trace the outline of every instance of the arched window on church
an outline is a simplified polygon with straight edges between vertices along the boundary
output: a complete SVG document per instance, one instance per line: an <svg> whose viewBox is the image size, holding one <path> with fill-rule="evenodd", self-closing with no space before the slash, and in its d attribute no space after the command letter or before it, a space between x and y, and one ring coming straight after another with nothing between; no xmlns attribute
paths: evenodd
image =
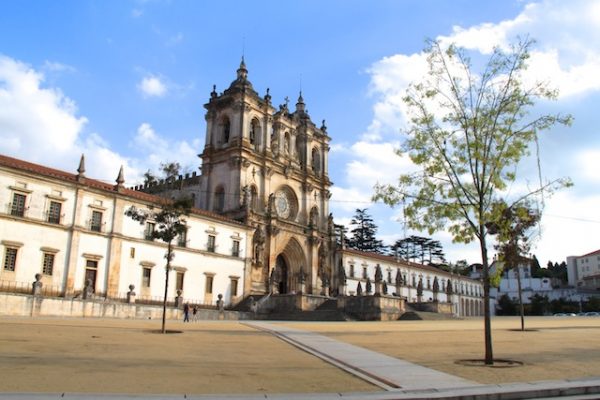
<svg viewBox="0 0 600 400"><path fill-rule="evenodd" d="M303 139L300 137L296 136L296 155L301 168L306 170L306 154L305 152L306 146Z"/></svg>
<svg viewBox="0 0 600 400"><path fill-rule="evenodd" d="M312 161L312 167L313 171L315 174L319 174L321 170L321 164L320 153L319 151L316 147L312 149L311 157Z"/></svg>
<svg viewBox="0 0 600 400"><path fill-rule="evenodd" d="M284 155L288 155L286 156L292 155L290 154L291 144L291 140L289 132L285 132L284 137Z"/></svg>
<svg viewBox="0 0 600 400"><path fill-rule="evenodd" d="M230 123L229 118L225 116L222 120L221 127L221 141L224 145L225 144L229 143L230 137L230 133L231 127Z"/></svg>
<svg viewBox="0 0 600 400"><path fill-rule="evenodd" d="M309 225L314 228L318 228L319 213L317 207L313 207L310 212L309 221Z"/></svg>
<svg viewBox="0 0 600 400"><path fill-rule="evenodd" d="M259 147L260 131L260 124L259 122L256 118L251 121L250 127L249 138L250 144L254 146L257 151Z"/></svg>
<svg viewBox="0 0 600 400"><path fill-rule="evenodd" d="M259 211L258 206L258 192L256 186L252 185L251 188L251 194L250 205L252 210L255 211Z"/></svg>
<svg viewBox="0 0 600 400"><path fill-rule="evenodd" d="M220 186L215 190L214 201L214 210L217 212L221 212L224 210L225 200L225 191L223 187L224 186Z"/></svg>

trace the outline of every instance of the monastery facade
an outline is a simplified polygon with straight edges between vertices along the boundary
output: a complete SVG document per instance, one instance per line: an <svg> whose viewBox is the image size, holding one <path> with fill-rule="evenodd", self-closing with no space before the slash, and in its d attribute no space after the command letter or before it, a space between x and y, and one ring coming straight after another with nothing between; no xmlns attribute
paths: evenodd
<svg viewBox="0 0 600 400"><path fill-rule="evenodd" d="M367 283L378 283L376 295L403 296L408 303L435 301L453 304L453 312L460 315L481 315L482 282L449 274L436 268L343 248L339 239L329 207L331 181L328 175L328 156L330 139L324 120L319 126L310 119L301 92L292 111L287 103L274 107L268 90L260 96L249 80L246 65L242 59L235 80L220 94L214 87L207 104L205 145L201 153L201 174L194 173L174 180L126 188L121 170L113 186L87 177L83 158L76 175L4 156L0 157L0 201L7 205L0 215L0 242L2 246L3 262L0 272L0 287L30 283L36 274L41 274L44 285L55 287L62 296L77 296L91 282L95 295L108 299L122 297L132 284L140 297L159 298L164 292L164 258L166 244L151 239L152 221L143 226L124 215L128 207L147 208L181 196L193 199L194 208L187 220L187 233L177 240L168 294L172 297L178 294L186 301L212 305L220 293L227 304L234 305L249 296L302 294L328 297L367 294Z"/></svg>

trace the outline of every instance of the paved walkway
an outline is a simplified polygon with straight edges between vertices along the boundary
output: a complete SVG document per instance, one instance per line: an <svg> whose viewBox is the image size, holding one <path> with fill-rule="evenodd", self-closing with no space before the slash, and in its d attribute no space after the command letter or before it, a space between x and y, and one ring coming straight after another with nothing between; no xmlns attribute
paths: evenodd
<svg viewBox="0 0 600 400"><path fill-rule="evenodd" d="M245 324L255 328L270 332L283 340L355 375L388 391L403 390L419 390L469 388L480 386L480 384L461 378L418 365L350 344L338 341L317 333L306 331L262 321L245 322Z"/></svg>

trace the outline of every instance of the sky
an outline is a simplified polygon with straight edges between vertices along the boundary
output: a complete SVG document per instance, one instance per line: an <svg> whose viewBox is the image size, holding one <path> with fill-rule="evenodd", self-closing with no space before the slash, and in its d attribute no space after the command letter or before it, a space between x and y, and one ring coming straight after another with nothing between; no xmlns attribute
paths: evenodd
<svg viewBox="0 0 600 400"><path fill-rule="evenodd" d="M81 153L86 154L86 175L112 182L123 164L128 187L140 183L143 172L158 169L160 162L179 161L189 172L197 170L205 136L204 106L214 85L222 92L233 80L243 54L254 88L263 95L269 87L275 105L282 104L286 96L294 103L300 90L315 124L325 119L332 140L329 158L329 176L334 183L330 207L337 223L348 224L356 208L367 208L379 227L378 236L388 244L409 234L429 235L406 229L400 209L370 202L375 183L394 183L401 173L412 168L409 161L394 154L403 141L408 119L400 98L409 83L423 76L424 45L428 38L459 45L484 58L494 46L503 47L526 35L536 40L527 72L561 91L556 102L538 102L533 112L572 113L574 122L570 128L558 127L543 133L538 144L543 181L569 176L575 185L544 199L544 217L536 232L533 251L543 265L599 249L600 221L600 112L600 1L500 1L434 0L372 1L343 0L271 1L185 1L181 0L33 1L3 2L0 17L0 153L74 173ZM431 236L443 243L449 261L481 262L477 245L454 244L446 231ZM521 188L535 186L538 171L530 157L514 168L520 178L514 185Z"/></svg>

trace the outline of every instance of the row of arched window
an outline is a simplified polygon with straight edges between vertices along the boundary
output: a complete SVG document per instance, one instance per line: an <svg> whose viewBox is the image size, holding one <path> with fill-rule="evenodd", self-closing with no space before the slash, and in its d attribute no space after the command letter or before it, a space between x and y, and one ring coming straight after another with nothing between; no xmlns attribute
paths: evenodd
<svg viewBox="0 0 600 400"><path fill-rule="evenodd" d="M230 142L231 136L231 125L229 117L225 116L221 118L218 128L216 145L224 145ZM254 146L255 150L260 150L261 144L261 126L258 118L253 118L250 124L249 135L248 139L250 144ZM271 147L283 152L285 156L293 157L291 142L291 137L288 131L283 134L283 149L279 148L279 144L274 132L271 136ZM322 164L321 153L317 147L313 147L311 154L311 167L314 173L320 173ZM302 148L302 144L299 140L296 144L296 155L298 156L304 153ZM298 158L303 167L305 163L302 157Z"/></svg>

